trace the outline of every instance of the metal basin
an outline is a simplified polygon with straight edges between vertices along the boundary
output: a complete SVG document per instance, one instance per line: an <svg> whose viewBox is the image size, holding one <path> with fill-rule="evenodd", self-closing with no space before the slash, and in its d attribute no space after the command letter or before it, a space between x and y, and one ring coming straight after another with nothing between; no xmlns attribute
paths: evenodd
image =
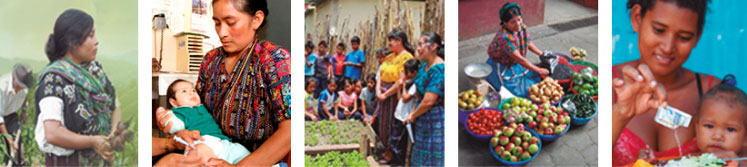
<svg viewBox="0 0 747 167"><path fill-rule="evenodd" d="M487 77L492 71L493 70L491 66L485 63L472 63L464 67L464 70L463 70L466 75L472 79L476 79L481 80Z"/></svg>

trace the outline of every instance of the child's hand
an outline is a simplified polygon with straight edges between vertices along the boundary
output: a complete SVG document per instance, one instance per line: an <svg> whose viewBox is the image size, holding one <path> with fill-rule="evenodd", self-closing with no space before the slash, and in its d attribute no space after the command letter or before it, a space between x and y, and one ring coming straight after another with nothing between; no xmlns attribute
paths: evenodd
<svg viewBox="0 0 747 167"><path fill-rule="evenodd" d="M352 112L351 112L346 109L345 110L344 112L343 112L345 116L346 117L350 117L348 116L352 115Z"/></svg>
<svg viewBox="0 0 747 167"><path fill-rule="evenodd" d="M201 136L199 130L195 130L191 131L187 130L183 130L179 131L174 135L179 137L183 140L188 143L188 147L194 148L194 142L192 141L199 140L206 140L202 137Z"/></svg>
<svg viewBox="0 0 747 167"><path fill-rule="evenodd" d="M414 122L415 118L416 119L413 115L413 113L412 113L408 114L408 115L403 122L403 124L411 123Z"/></svg>
<svg viewBox="0 0 747 167"><path fill-rule="evenodd" d="M315 115L309 115L310 119L315 122L319 120L318 119Z"/></svg>
<svg viewBox="0 0 747 167"><path fill-rule="evenodd" d="M170 129L172 124L169 122L167 121L173 116L174 116L172 112L170 112L162 107L158 107L156 111L156 119L158 123L158 128L163 132L169 132Z"/></svg>

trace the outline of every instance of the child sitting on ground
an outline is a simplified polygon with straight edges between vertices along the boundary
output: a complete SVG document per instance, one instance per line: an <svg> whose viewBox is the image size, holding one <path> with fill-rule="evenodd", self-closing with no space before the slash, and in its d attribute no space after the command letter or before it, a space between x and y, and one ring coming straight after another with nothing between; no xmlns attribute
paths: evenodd
<svg viewBox="0 0 747 167"><path fill-rule="evenodd" d="M339 119L337 110L335 106L336 100L337 102L338 96L335 92L337 87L338 79L332 77L327 85L327 89L324 89L320 94L318 100L318 114L322 120L328 119L331 120L337 120Z"/></svg>
<svg viewBox="0 0 747 167"><path fill-rule="evenodd" d="M314 94L317 82L318 81L314 78L310 78L306 80L305 98L304 102L305 108L305 120L308 121L318 121L319 117L318 113L316 109L316 99L314 99Z"/></svg>
<svg viewBox="0 0 747 167"><path fill-rule="evenodd" d="M361 110L363 114L364 112L364 123L371 125L374 127L377 127L372 125L375 121L376 120L375 105L376 105L375 98L375 85L376 83L375 74L369 74L366 78L366 87L362 88L361 92L360 93L359 98L361 101ZM379 130L375 128L374 128L374 130Z"/></svg>
<svg viewBox="0 0 747 167"><path fill-rule="evenodd" d="M720 84L710 89L703 97L701 101L699 110L695 118L696 138L697 146L700 152L705 153L714 153L720 158L735 158L741 153L746 133L747 119L747 95L741 90L734 86L726 84Z"/></svg>
<svg viewBox="0 0 747 167"><path fill-rule="evenodd" d="M230 141L231 139L221 133L223 132L212 116L202 104L194 85L188 81L179 79L171 83L167 90L167 96L171 109L167 115L173 115L168 120L163 127L171 126L167 133L172 134L182 130L198 130L204 140L194 142L192 150L185 152L188 156L198 156L204 164L211 158L216 158L224 160L231 164L235 164L251 153L242 145ZM175 140L185 143L181 138L175 136ZM158 109L163 111L163 108Z"/></svg>
<svg viewBox="0 0 747 167"><path fill-rule="evenodd" d="M340 119L356 119L361 120L362 116L360 112L358 112L357 94L354 92L355 86L352 79L344 79L343 82L344 86L344 90L338 92L339 97L339 102L337 106L336 105L338 111L342 111L343 115Z"/></svg>

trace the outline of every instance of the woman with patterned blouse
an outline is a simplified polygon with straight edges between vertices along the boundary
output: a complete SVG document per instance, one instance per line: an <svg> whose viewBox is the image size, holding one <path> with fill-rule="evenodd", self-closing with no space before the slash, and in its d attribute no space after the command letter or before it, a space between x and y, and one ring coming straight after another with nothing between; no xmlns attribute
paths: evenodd
<svg viewBox="0 0 747 167"><path fill-rule="evenodd" d="M397 90L401 90L401 85L398 81L403 75L404 69L403 65L407 60L412 59L414 50L409 42L406 33L400 30L394 29L387 35L388 43L391 53L385 57L381 63L377 79L376 90L376 97L379 102L376 109L379 121L379 137L385 147L384 160L381 162L389 163L389 161L394 160L394 163L405 163L399 161L404 161L404 151L400 143L405 143L398 141L403 141L401 135L394 137L392 134L402 134L404 126L395 120L393 116L398 99L397 94Z"/></svg>
<svg viewBox="0 0 747 167"><path fill-rule="evenodd" d="M422 95L422 100L416 103L416 107L405 119L402 123L414 123L414 139L410 161L411 166L444 166L444 126L445 128L444 119L445 115L444 108L444 67L444 46L442 42L442 38L437 34L432 32L427 32L422 35L418 41L418 59L422 60L423 62L417 76L413 80L416 85L418 93Z"/></svg>
<svg viewBox="0 0 747 167"><path fill-rule="evenodd" d="M288 51L268 41L258 39L256 33L266 22L265 18L269 13L266 0L214 0L212 4L215 27L223 46L210 51L206 55L201 65L196 88L205 106L210 112L226 136L243 145L252 153L236 164L236 166L269 166L282 161L289 162L291 131L290 108L290 57ZM199 131L183 130L175 134L190 143L195 140L200 140ZM218 159L210 159L207 165L232 166L228 162Z"/></svg>
<svg viewBox="0 0 747 167"><path fill-rule="evenodd" d="M110 144L107 140L109 136L121 119L121 114L118 108L115 90L105 73L102 66L96 59L98 41L95 35L95 30L92 17L83 11L72 9L68 9L59 16L55 23L53 32L50 36L46 45L45 51L50 62L39 75L37 87L35 94L36 107L39 112L37 119L35 131L35 140L41 151L45 153L46 166L109 166L114 160L114 153Z"/></svg>
<svg viewBox="0 0 747 167"><path fill-rule="evenodd" d="M550 74L548 70L535 65L526 59L528 49L538 55L544 54L534 44L528 34L526 25L523 24L519 5L515 3L507 3L499 10L501 21L501 28L496 34L487 51L489 59L485 62L493 67L493 71L487 78L488 82L492 84L496 89L501 86L505 87L515 95L523 98L527 93L527 88L537 82L541 79L539 75L545 75Z"/></svg>

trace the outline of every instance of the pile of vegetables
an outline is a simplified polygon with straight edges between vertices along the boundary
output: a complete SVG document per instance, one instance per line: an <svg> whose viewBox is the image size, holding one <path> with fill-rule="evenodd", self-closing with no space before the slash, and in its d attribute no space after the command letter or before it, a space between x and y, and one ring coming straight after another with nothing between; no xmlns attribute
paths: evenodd
<svg viewBox="0 0 747 167"><path fill-rule="evenodd" d="M561 105L563 109L567 112L572 116L578 118L586 118L590 117L595 114L596 110L595 103L593 99L589 95L583 94L577 95L566 95L563 101L565 101Z"/></svg>
<svg viewBox="0 0 747 167"><path fill-rule="evenodd" d="M527 99L518 97L510 98L510 101L503 104L501 108L504 113L503 118L508 122L519 122L517 123L525 122L525 120L532 119L528 114L529 111L536 111L538 110L537 106Z"/></svg>
<svg viewBox="0 0 747 167"><path fill-rule="evenodd" d="M460 109L469 111L478 108L482 105L484 98L482 94L478 91L471 89L472 90L465 91L459 94L459 98L458 100Z"/></svg>
<svg viewBox="0 0 747 167"><path fill-rule="evenodd" d="M666 161L661 161L655 160L650 163L642 159L638 159L632 166L639 167L651 167L655 166L672 167L679 167L684 166L691 167L689 166L696 167L694 166L703 167L715 167L726 166L727 162L718 158L717 156L711 153L705 153L699 156L684 157L680 159L674 159ZM737 165L729 164L729 166L735 166Z"/></svg>
<svg viewBox="0 0 747 167"><path fill-rule="evenodd" d="M305 166L319 167L336 166L353 166L357 167L370 166L370 165L367 161L363 155L356 151L345 153L341 153L337 151L334 151L313 157L306 154L304 161Z"/></svg>
<svg viewBox="0 0 747 167"><path fill-rule="evenodd" d="M359 142L361 130L364 126L360 121L354 120L333 121L327 120L323 120L317 122L305 121L305 145L308 146L329 145L346 144L354 144Z"/></svg>
<svg viewBox="0 0 747 167"><path fill-rule="evenodd" d="M495 131L493 136L490 141L492 150L494 149L495 154L499 156L501 159L512 162L517 162L527 160L529 159L539 151L539 139L526 130L523 124L510 123L509 126L505 126L500 129Z"/></svg>
<svg viewBox="0 0 747 167"><path fill-rule="evenodd" d="M473 113L469 114L469 118L467 122L467 128L473 133L480 135L493 135L494 130L496 130L503 126L504 123L500 111L496 110L481 108L480 111Z"/></svg>
<svg viewBox="0 0 747 167"><path fill-rule="evenodd" d="M558 83L558 82L550 77L547 77L541 82L533 85L528 89L531 99L536 102L541 104L548 103L555 103L559 101L563 95L563 89Z"/></svg>
<svg viewBox="0 0 747 167"><path fill-rule="evenodd" d="M571 57L573 61L583 61L587 55L586 51L582 49L574 47L571 47L570 49Z"/></svg>
<svg viewBox="0 0 747 167"><path fill-rule="evenodd" d="M570 121L570 117L568 113L563 111L563 109L558 107L550 105L546 103L539 106L537 111L531 111L528 113L532 118L524 121L527 122L527 126L536 132L542 135L558 135L562 133L565 129L569 127Z"/></svg>
<svg viewBox="0 0 747 167"><path fill-rule="evenodd" d="M589 68L586 68L581 71L581 73L574 73L572 74L573 80L573 90L579 94L584 94L594 96L598 95L598 77L593 75L593 69Z"/></svg>

